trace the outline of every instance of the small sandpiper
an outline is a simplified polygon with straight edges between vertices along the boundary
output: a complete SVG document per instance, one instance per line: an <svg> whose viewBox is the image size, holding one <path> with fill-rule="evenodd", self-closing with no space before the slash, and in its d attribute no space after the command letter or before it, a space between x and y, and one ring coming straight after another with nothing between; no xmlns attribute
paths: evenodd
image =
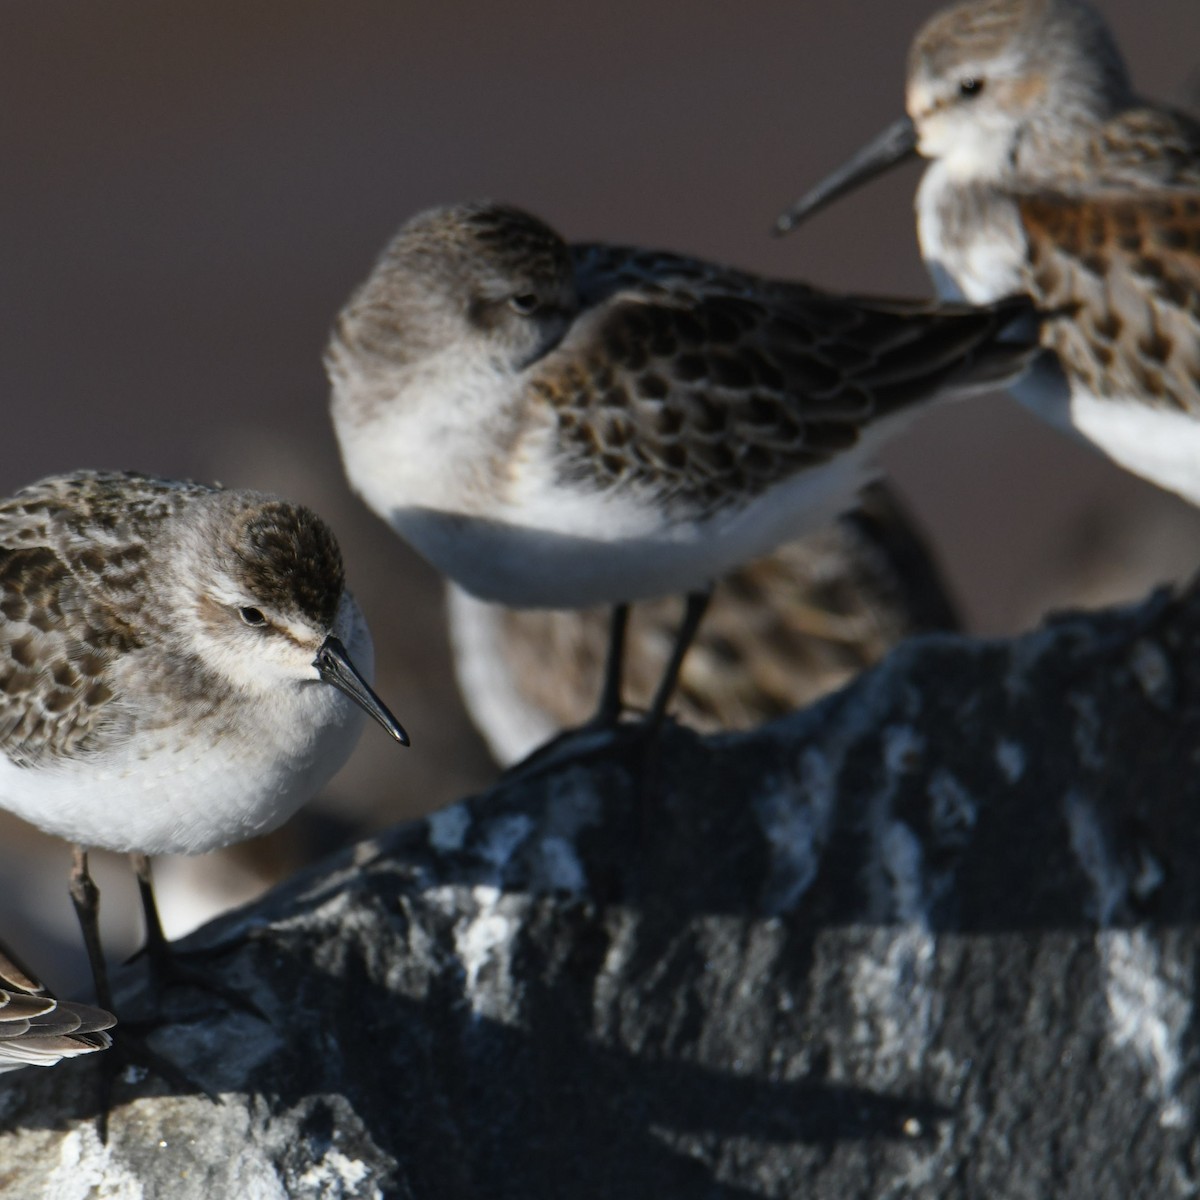
<svg viewBox="0 0 1200 1200"><path fill-rule="evenodd" d="M1084 437L1125 469L1200 505L1200 124L1180 113L1137 97L1119 50L1098 11L1084 0L970 0L936 14L917 35L908 60L907 115L794 205L776 224L783 233L849 190L918 153L930 160L916 197L917 227L923 255L941 295L985 304L1022 292L1043 312L1042 341L1052 351L1012 389L1017 398L1054 425Z"/></svg>
<svg viewBox="0 0 1200 1200"><path fill-rule="evenodd" d="M1023 300L980 309L840 296L662 252L604 245L569 245L541 220L506 204L479 202L429 210L405 224L338 319L327 354L333 418L348 479L367 503L443 573L478 598L519 608L615 606L605 685L596 721L611 725L621 711L620 662L628 603L681 592L689 597L687 614L649 713L650 728L664 713L683 654L703 612L711 581L838 516L871 476L873 451L934 400L1002 386L1028 368L1037 334L1013 329L1029 311Z"/></svg>
<svg viewBox="0 0 1200 1200"><path fill-rule="evenodd" d="M200 853L274 829L318 790L346 760L360 735L364 711L404 745L408 737L369 686L373 649L362 613L345 585L342 560L332 533L312 511L269 496L127 473L83 471L45 479L0 502L0 807L76 844L72 888L103 1008L112 1007L96 925L96 891L87 872L86 847L95 846L132 854L146 910L148 947L161 960L165 945L153 900L147 855Z"/></svg>

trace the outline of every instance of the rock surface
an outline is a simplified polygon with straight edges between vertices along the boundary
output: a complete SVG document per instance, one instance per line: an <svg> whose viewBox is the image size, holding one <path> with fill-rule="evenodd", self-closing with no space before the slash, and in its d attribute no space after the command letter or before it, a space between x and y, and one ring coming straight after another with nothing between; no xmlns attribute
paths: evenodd
<svg viewBox="0 0 1200 1200"><path fill-rule="evenodd" d="M1094 1200L1195 1196L1200 1190L1196 1004L1200 899L1200 598L1193 594L1118 613L1068 617L1011 644L938 637L909 643L849 690L755 733L705 739L671 729L647 757L632 739L571 747L483 796L364 844L204 930L188 943L217 978L254 998L269 1024L193 992L177 992L153 1044L223 1099L219 1106L148 1077L119 1079L107 1147L95 1135L97 1059L10 1076L0 1091L0 1195L24 1198L292 1197L505 1198L1044 1198Z"/></svg>

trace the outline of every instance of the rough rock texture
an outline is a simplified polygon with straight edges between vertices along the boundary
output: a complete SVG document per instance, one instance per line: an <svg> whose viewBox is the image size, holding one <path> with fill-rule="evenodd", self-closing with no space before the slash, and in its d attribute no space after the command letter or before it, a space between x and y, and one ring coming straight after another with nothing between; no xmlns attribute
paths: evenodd
<svg viewBox="0 0 1200 1200"><path fill-rule="evenodd" d="M1200 901L1200 598L1157 598L1133 612L1067 618L1012 644L942 638L910 643L850 690L754 734L704 740L671 730L648 760L632 742L578 747L483 796L359 847L193 938L216 976L253 996L271 1023L182 992L154 1044L225 1099L219 1106L150 1078L120 1080L107 1149L93 1132L98 1059L10 1076L0 1095L0 1195L28 1198L153 1197L654 1198L1018 1197L1092 1200L1194 1196L1200 1189L1196 1000Z"/></svg>

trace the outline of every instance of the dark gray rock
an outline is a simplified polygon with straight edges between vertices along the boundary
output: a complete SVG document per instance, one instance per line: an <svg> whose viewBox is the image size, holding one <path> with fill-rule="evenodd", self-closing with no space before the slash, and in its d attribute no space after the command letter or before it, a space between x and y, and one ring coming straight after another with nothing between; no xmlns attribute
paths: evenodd
<svg viewBox="0 0 1200 1200"><path fill-rule="evenodd" d="M0 1094L0 1193L20 1197L199 1197L628 1198L1043 1198L1093 1200L1195 1196L1200 1189L1197 1113L1197 918L1200 913L1200 599L1158 597L1132 612L1068 617L1011 644L945 637L909 643L847 692L754 734L704 740L672 729L648 755L632 741L576 747L486 795L362 845L192 938L215 976L254 997L270 1024L182 992L153 1043L224 1099L174 1093L156 1077L121 1080L107 1148L94 1135L96 1059L10 1077Z"/></svg>

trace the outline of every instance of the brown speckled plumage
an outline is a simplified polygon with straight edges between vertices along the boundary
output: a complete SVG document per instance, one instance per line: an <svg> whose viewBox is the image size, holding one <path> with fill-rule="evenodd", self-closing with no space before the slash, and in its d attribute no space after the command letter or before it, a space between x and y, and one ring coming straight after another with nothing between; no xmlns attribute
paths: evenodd
<svg viewBox="0 0 1200 1200"><path fill-rule="evenodd" d="M1200 225L1200 123L1182 113L1139 97L1101 11L1089 0L965 0L934 15L917 33L910 53L904 117L790 207L776 225L784 233L837 198L917 152L931 161L916 195L917 226L923 256L943 295L959 295L984 304L1012 294L1028 294L1040 312L1043 344L1053 352L1013 389L1018 398L1042 418L1087 438L1119 465L1200 505Z"/></svg>
<svg viewBox="0 0 1200 1200"><path fill-rule="evenodd" d="M604 244L570 247L577 310L568 333L529 369L528 388L554 412L563 447L563 478L600 487L633 486L668 507L676 503L695 513L751 498L808 465L826 462L855 443L866 426L968 375L992 354L999 363L1014 351L996 348L995 337L1023 306L971 312L916 302L866 300L829 294L802 284L777 282L680 256Z"/></svg>
<svg viewBox="0 0 1200 1200"><path fill-rule="evenodd" d="M1056 351L1068 372L1085 382L1094 395L1118 398L1136 394L1144 403L1200 416L1200 196L1199 192L1077 197L1052 195L1023 197L1019 207L1029 242L1028 286L1043 307L1064 314L1044 327L1046 344Z"/></svg>
<svg viewBox="0 0 1200 1200"><path fill-rule="evenodd" d="M210 513L222 532L212 547L253 596L329 625L344 585L341 560L331 534L312 512L268 498L128 473L83 472L43 480L0 502L0 750L18 766L43 766L58 757L83 758L129 738L135 726L140 731L179 720L178 703L199 719L218 708L229 686L178 640L160 590L172 582L163 576L162 545L183 536L200 513ZM142 702L135 708L124 691L122 673L136 671Z"/></svg>
<svg viewBox="0 0 1200 1200"><path fill-rule="evenodd" d="M940 105L961 107L964 118L991 102L1020 122L1004 174L946 192L940 209L943 241L953 247L970 244L983 226L1003 240L1012 211L1028 257L1019 282L1044 311L1060 314L1043 324L1044 343L1057 352L1068 374L1098 398L1137 399L1149 407L1200 415L1200 125L1186 114L1140 100L1132 89L1122 56L1099 11L1086 0L969 0L932 17L915 39L909 62L910 100L921 96L919 119L928 121ZM966 102L953 85L978 71L982 98Z"/></svg>
<svg viewBox="0 0 1200 1200"><path fill-rule="evenodd" d="M346 582L340 550L330 530L313 511L281 501L265 501L246 511L243 519L234 525L233 551L241 566L241 574L252 594L283 610L292 609L319 626L331 627Z"/></svg>
<svg viewBox="0 0 1200 1200"><path fill-rule="evenodd" d="M718 507L732 497L756 495L806 465L826 461L855 443L865 425L927 395L954 374L1006 319L995 312L965 323L957 314L940 317L928 305L872 303L826 294L800 284L774 283L682 258L616 247L580 246L573 251L583 301L603 306L589 327L559 353L551 352L530 385L553 405L569 456L566 472L607 486L628 483L651 490L659 499L701 509Z"/></svg>

